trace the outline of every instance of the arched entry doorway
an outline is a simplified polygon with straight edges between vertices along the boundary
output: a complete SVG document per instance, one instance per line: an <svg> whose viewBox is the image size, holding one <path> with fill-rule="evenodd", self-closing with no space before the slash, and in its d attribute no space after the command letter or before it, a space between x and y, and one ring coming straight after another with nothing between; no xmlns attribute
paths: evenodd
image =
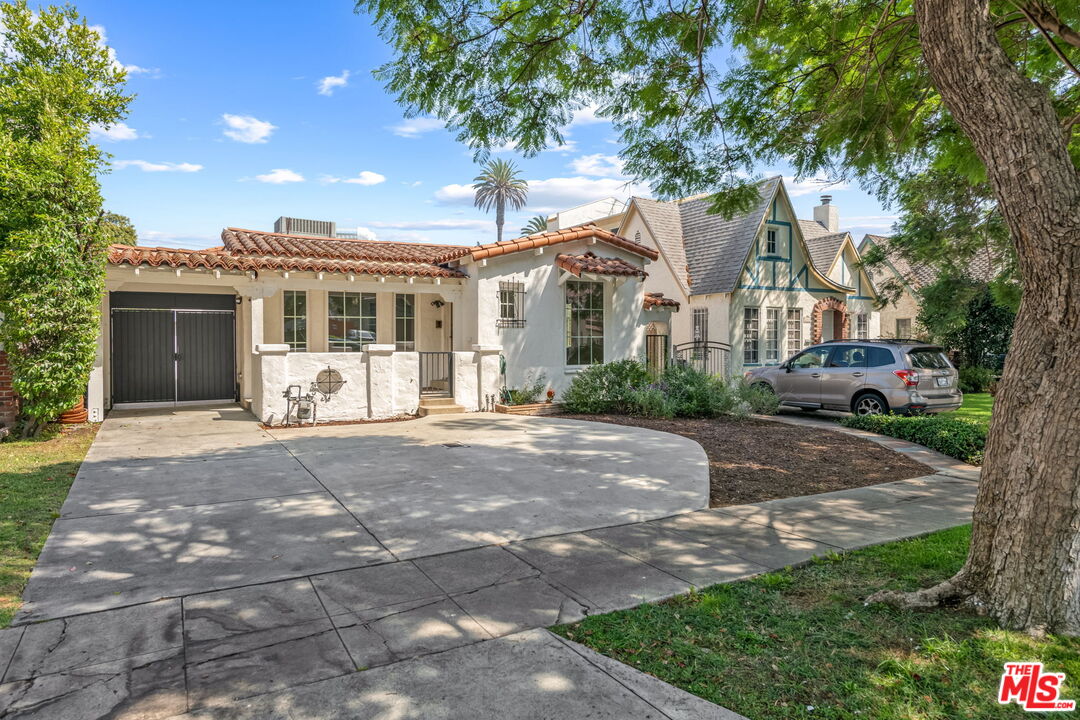
<svg viewBox="0 0 1080 720"><path fill-rule="evenodd" d="M849 337L849 319L845 302L833 297L828 297L817 302L812 310L811 321L811 342L816 343Z"/></svg>

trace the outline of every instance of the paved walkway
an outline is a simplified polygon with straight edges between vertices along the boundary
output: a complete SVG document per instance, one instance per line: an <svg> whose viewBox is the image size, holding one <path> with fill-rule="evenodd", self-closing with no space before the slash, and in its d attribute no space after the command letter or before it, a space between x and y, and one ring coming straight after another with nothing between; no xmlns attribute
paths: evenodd
<svg viewBox="0 0 1080 720"><path fill-rule="evenodd" d="M814 555L895 540L969 522L976 489L972 469L937 462L938 475L813 496L686 513L672 517L287 578L171 598L0 630L0 716L57 720L92 718L289 719L572 718L732 719L738 716L555 636L542 628L807 561Z"/></svg>

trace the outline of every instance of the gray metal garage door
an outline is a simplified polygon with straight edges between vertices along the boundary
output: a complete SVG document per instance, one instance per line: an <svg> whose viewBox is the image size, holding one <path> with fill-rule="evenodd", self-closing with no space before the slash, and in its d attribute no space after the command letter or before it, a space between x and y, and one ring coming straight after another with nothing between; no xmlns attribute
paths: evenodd
<svg viewBox="0 0 1080 720"><path fill-rule="evenodd" d="M235 295L115 292L110 294L111 313L112 404L158 402L197 402L236 399L235 360Z"/></svg>

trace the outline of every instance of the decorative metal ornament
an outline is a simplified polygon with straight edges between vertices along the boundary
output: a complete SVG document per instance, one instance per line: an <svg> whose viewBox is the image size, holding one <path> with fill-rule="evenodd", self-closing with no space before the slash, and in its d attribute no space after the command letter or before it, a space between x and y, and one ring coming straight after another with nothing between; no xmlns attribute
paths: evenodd
<svg viewBox="0 0 1080 720"><path fill-rule="evenodd" d="M311 386L312 391L316 392L321 395L324 402L328 401L330 397L340 391L342 387L346 382L343 378L340 372L328 366L325 370L320 370Z"/></svg>

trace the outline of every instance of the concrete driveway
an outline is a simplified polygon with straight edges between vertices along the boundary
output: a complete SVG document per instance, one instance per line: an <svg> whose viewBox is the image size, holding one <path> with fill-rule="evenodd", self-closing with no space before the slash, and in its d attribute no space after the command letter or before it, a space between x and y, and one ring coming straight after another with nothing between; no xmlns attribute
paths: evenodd
<svg viewBox="0 0 1080 720"><path fill-rule="evenodd" d="M571 420L481 414L438 416L404 422L263 431L249 413L235 406L168 410L120 411L110 414L88 454L30 580L17 623L54 618L189 594L414 558L485 545L648 520L696 510L707 506L708 470L705 454L697 444L679 436L642 429Z"/></svg>

